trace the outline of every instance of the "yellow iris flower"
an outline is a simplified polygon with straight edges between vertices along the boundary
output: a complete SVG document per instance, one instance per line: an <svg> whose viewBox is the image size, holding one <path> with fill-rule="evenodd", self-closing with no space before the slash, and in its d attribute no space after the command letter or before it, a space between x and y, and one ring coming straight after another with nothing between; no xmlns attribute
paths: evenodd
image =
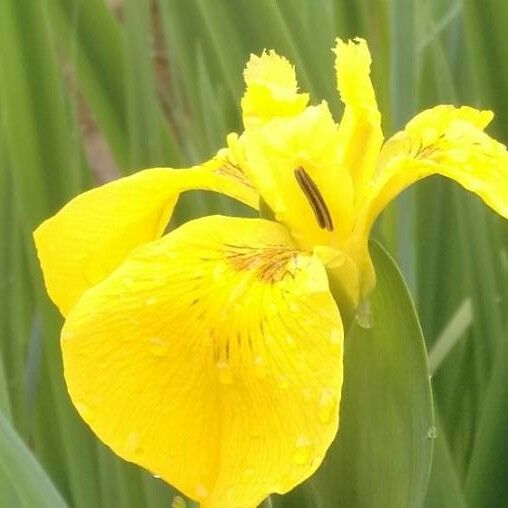
<svg viewBox="0 0 508 508"><path fill-rule="evenodd" d="M482 132L493 114L467 107L439 106L417 115L406 127L383 144L379 113L370 77L370 56L365 40L338 41L335 50L338 89L346 110L337 126L325 102L308 107L308 94L299 93L292 65L272 51L251 57L245 71L246 90L242 102L245 132L228 136L227 145L210 161L189 169L152 168L79 195L35 231L35 239L49 295L66 318L61 337L66 382L75 407L94 432L122 458L140 464L207 508L253 507L272 492L285 493L311 475L320 464L337 431L342 380L343 326L339 309L354 309L370 293L375 281L367 245L371 225L387 203L413 182L436 172L453 179L476 194L501 215L508 217L508 157L505 147ZM203 189L220 192L258 209L269 210L273 220L212 216L193 220L165 235L165 230L181 191Z"/></svg>

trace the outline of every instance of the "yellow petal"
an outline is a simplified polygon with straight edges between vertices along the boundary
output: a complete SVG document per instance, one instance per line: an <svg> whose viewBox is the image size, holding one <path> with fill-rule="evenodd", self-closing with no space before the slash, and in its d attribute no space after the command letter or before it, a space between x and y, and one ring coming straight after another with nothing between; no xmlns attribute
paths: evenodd
<svg viewBox="0 0 508 508"><path fill-rule="evenodd" d="M275 117L295 115L304 109L308 101L308 94L298 94L298 87L293 66L288 61L271 50L263 52L260 57L252 54L244 72L244 77L247 87L241 102L245 127L262 123Z"/></svg>
<svg viewBox="0 0 508 508"><path fill-rule="evenodd" d="M257 208L258 195L239 169L228 162L224 153L220 153L216 158L201 166L183 170L174 170L166 168L156 168L142 171L132 176L117 180L79 195L67 204L54 216L42 223L34 233L34 237L48 293L64 315L68 312L83 292L107 276L127 255L135 246L155 239L161 236L170 218L180 192L191 189L205 189L224 193Z"/></svg>
<svg viewBox="0 0 508 508"><path fill-rule="evenodd" d="M336 54L336 61L337 83L342 101L345 105L344 113L339 126L339 143L343 151L343 159L342 163L348 170L353 178L355 190L355 204L361 202L367 184L374 172L376 162L383 139L381 127L381 117L378 109L374 91L370 78L371 57L365 40L357 38L352 41L344 42L338 39L334 50Z"/></svg>
<svg viewBox="0 0 508 508"><path fill-rule="evenodd" d="M366 203L364 221L362 227L367 230L384 207L403 190L411 184L431 174L440 174L456 181L464 187L482 198L484 202L504 217L508 217L508 153L504 146L482 131L492 118L492 112L480 111L467 107L457 107L443 105L422 112L409 122L405 129L395 135L384 145L380 155L376 178L372 185L370 196Z"/></svg>
<svg viewBox="0 0 508 508"><path fill-rule="evenodd" d="M70 313L61 335L66 382L74 405L96 434L120 456L144 467L209 508L254 507L271 492L284 493L309 476L318 467L337 430L342 373L342 323L328 286L323 265L314 257L296 251L284 226L259 219L229 218L214 216L189 222L159 240L139 247L104 281L87 291Z"/></svg>
<svg viewBox="0 0 508 508"><path fill-rule="evenodd" d="M309 249L315 245L341 246L351 229L353 217L353 189L350 175L341 165L341 156L338 140L337 127L324 101L321 105L306 108L303 112L290 118L275 119L259 128L247 130L239 139L228 137L230 148L234 153L241 153L242 165L250 178L274 213L277 220L287 225L298 246L303 249Z"/></svg>

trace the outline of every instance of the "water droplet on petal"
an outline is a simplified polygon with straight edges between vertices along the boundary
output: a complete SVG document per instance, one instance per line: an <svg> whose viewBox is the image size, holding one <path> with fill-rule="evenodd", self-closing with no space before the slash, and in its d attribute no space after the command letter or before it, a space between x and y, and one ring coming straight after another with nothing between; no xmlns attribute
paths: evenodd
<svg viewBox="0 0 508 508"><path fill-rule="evenodd" d="M134 284L134 283L133 279L129 277L126 277L122 279L123 284L127 287L129 288L133 286Z"/></svg>
<svg viewBox="0 0 508 508"><path fill-rule="evenodd" d="M255 472L256 471L252 468L248 468L244 470L243 475L242 475L245 480L249 480L254 476Z"/></svg>
<svg viewBox="0 0 508 508"><path fill-rule="evenodd" d="M231 501L234 496L235 492L235 486L229 486L230 487L227 487L224 493L224 497L225 501L229 504L227 505L230 506L232 505ZM236 485L237 488L239 486L237 485Z"/></svg>
<svg viewBox="0 0 508 508"><path fill-rule="evenodd" d="M463 164L467 162L468 160L468 153L463 150L459 150L455 149L457 150L450 150L447 152L447 156L454 162L455 162L459 164Z"/></svg>
<svg viewBox="0 0 508 508"><path fill-rule="evenodd" d="M360 305L357 311L355 316L357 324L362 328L366 329L370 329L373 324L373 318L371 306L369 300L364 300Z"/></svg>
<svg viewBox="0 0 508 508"><path fill-rule="evenodd" d="M221 281L224 277L225 272L225 268L222 264L218 263L215 267L212 272L212 279L215 281Z"/></svg>
<svg viewBox="0 0 508 508"><path fill-rule="evenodd" d="M219 361L216 365L218 379L220 383L225 385L232 384L233 380L233 376L231 368L228 363L223 361Z"/></svg>
<svg viewBox="0 0 508 508"><path fill-rule="evenodd" d="M287 335L286 338L286 342L287 344L290 348L294 348L296 345L296 343L294 339L291 335Z"/></svg>
<svg viewBox="0 0 508 508"><path fill-rule="evenodd" d="M311 389L306 387L307 388L303 388L301 392L302 398L306 401L310 401L312 398L312 393Z"/></svg>
<svg viewBox="0 0 508 508"><path fill-rule="evenodd" d="M74 404L78 412L81 416L85 421L90 414L91 413L90 408L88 404L82 402L76 401Z"/></svg>
<svg viewBox="0 0 508 508"><path fill-rule="evenodd" d="M202 484L198 484L197 486L196 484L195 491L196 497L200 500L201 500L207 497L209 493L208 489Z"/></svg>
<svg viewBox="0 0 508 508"><path fill-rule="evenodd" d="M273 334L272 336L270 333L265 333L264 338L265 344L268 346L273 344L277 341L274 340Z"/></svg>
<svg viewBox="0 0 508 508"><path fill-rule="evenodd" d="M131 432L127 437L126 444L125 442L126 452L129 454L140 455L144 452L143 451L142 447L140 446L138 434L135 432Z"/></svg>
<svg viewBox="0 0 508 508"><path fill-rule="evenodd" d="M333 344L340 344L342 340L343 336L343 335L342 331L338 328L332 328L330 336L330 342Z"/></svg>
<svg viewBox="0 0 508 508"><path fill-rule="evenodd" d="M128 322L134 325L138 325L139 323L139 319L133 316L129 315L126 318Z"/></svg>
<svg viewBox="0 0 508 508"><path fill-rule="evenodd" d="M150 344L149 349L151 354L154 356L165 356L168 352L169 347L167 342L165 339L158 337L153 337L149 339Z"/></svg>
<svg viewBox="0 0 508 508"><path fill-rule="evenodd" d="M70 340L74 337L74 333L70 331L68 331L65 327L62 329L61 336L61 340L64 341Z"/></svg>
<svg viewBox="0 0 508 508"><path fill-rule="evenodd" d="M310 460L311 456L311 449L312 443L308 437L302 434L297 437L295 447L295 451L293 457L294 462L299 465L305 465Z"/></svg>
<svg viewBox="0 0 508 508"><path fill-rule="evenodd" d="M422 130L421 136L424 144L427 144L434 141L437 136L437 133L436 129L431 127L427 127Z"/></svg>
<svg viewBox="0 0 508 508"><path fill-rule="evenodd" d="M257 355L254 359L254 370L257 377L261 378L265 378L267 375L267 367L265 361L263 357L259 355Z"/></svg>
<svg viewBox="0 0 508 508"><path fill-rule="evenodd" d="M437 428L434 426L430 426L427 432L427 438L430 439L435 439L437 436Z"/></svg>
<svg viewBox="0 0 508 508"><path fill-rule="evenodd" d="M289 383L288 379L284 376L282 375L278 375L277 378L277 384L279 388L285 390L289 388Z"/></svg>
<svg viewBox="0 0 508 508"><path fill-rule="evenodd" d="M323 388L320 397L318 407L318 414L319 418L322 423L326 424L330 423L333 417L336 410L336 406L337 400L335 393L329 388Z"/></svg>
<svg viewBox="0 0 508 508"><path fill-rule="evenodd" d="M161 477L159 475L153 474L153 478L156 479L161 479Z"/></svg>

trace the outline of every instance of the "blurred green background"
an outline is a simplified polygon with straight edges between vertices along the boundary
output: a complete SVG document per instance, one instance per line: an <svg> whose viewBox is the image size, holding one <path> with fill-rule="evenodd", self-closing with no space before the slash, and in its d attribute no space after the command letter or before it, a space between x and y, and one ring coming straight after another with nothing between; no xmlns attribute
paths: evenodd
<svg viewBox="0 0 508 508"><path fill-rule="evenodd" d="M239 100L243 92L242 70L250 53L271 47L294 62L301 88L310 92L314 103L326 98L338 119L341 109L335 87L332 48L336 36L367 38L373 57L373 74L386 138L402 126L416 111L440 103L467 104L494 110L497 117L488 131L506 145L508 141L508 7L503 0L0 0L0 371L0 506L169 507L175 493L155 478L118 459L92 436L70 405L63 382L58 341L61 319L44 292L31 235L35 227L81 190L142 168L157 165L179 167L203 161L223 145L226 133L241 130ZM402 195L377 222L376 235L399 262L416 304L428 349L435 398L437 435L426 507L508 507L508 343L506 318L508 306L508 224L453 183L433 177ZM191 192L179 204L176 222L215 211L245 214L245 210L209 194ZM294 495L284 506L321 506Z"/></svg>

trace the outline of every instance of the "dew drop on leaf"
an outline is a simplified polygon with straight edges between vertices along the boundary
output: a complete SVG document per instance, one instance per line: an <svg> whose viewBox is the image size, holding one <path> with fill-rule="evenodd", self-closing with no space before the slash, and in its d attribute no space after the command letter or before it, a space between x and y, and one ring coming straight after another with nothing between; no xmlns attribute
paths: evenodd
<svg viewBox="0 0 508 508"><path fill-rule="evenodd" d="M178 496L175 496L173 499L171 504L171 508L186 508L187 506L186 502L185 501L182 497Z"/></svg>
<svg viewBox="0 0 508 508"><path fill-rule="evenodd" d="M427 432L427 438L430 439L435 439L437 436L437 428L434 426L430 426Z"/></svg>
<svg viewBox="0 0 508 508"><path fill-rule="evenodd" d="M357 323L361 328L368 329L372 328L373 324L373 318L371 306L369 300L365 300L365 301L361 303L356 313L355 319Z"/></svg>

